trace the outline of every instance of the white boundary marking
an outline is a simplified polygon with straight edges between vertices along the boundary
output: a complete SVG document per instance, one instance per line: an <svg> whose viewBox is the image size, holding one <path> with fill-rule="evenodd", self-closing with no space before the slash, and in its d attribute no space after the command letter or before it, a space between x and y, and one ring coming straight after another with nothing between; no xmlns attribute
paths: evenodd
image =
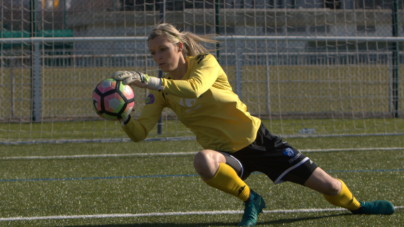
<svg viewBox="0 0 404 227"><path fill-rule="evenodd" d="M400 150L404 150L404 147L389 147L385 148L340 148L322 149L313 149L299 150L302 152L328 152L345 151L391 151Z"/></svg>
<svg viewBox="0 0 404 227"><path fill-rule="evenodd" d="M190 155L198 153L196 152L171 152L169 153L142 153L122 154L105 154L85 155L75 155L55 156L23 156L17 157L19 156L11 157L4 157L0 158L0 160L16 160L37 159L65 159L86 158L103 158L118 157L122 157L143 156L171 156L186 155Z"/></svg>
<svg viewBox="0 0 404 227"><path fill-rule="evenodd" d="M20 160L43 159L64 159L87 158L99 158L122 157L145 156L167 156L190 155L194 155L198 152L195 151L191 152L180 152L158 153L142 153L120 154L99 154L89 155L91 154L85 155L74 155L52 156L25 156L5 157L1 157L0 160ZM320 149L306 149L298 150L304 153L317 152L322 152L353 151L387 151L404 150L404 147L394 147L390 148L342 148Z"/></svg>
<svg viewBox="0 0 404 227"><path fill-rule="evenodd" d="M43 220L71 219L80 219L103 218L126 218L141 217L164 216L172 216L195 215L205 215L228 214L241 214L244 212L240 210L230 210L226 211L205 211L183 212L177 212L155 213L128 214L107 214L85 215L71 215L49 216L45 216L23 217L18 217L0 218L0 221L20 221ZM262 211L265 213L297 213L320 212L348 211L342 208L328 208L324 209L303 209L281 210L274 210ZM396 206L395 209L403 209L404 206Z"/></svg>

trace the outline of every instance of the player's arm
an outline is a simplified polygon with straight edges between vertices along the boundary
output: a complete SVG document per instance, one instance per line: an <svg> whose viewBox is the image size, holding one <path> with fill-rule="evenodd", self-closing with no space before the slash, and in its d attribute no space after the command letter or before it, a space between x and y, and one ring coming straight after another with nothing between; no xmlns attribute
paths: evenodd
<svg viewBox="0 0 404 227"><path fill-rule="evenodd" d="M147 88L153 90L157 90L159 91L163 89L160 78L152 77L146 74L136 71L116 71L112 76L113 79L119 80L123 82L123 84L127 85L127 84L136 86L142 88Z"/></svg>
<svg viewBox="0 0 404 227"><path fill-rule="evenodd" d="M151 130L154 128L161 116L162 111L165 106L165 102L163 97L161 93L155 92L151 92L149 95L145 105L138 119L134 119L130 117L129 119L122 123L122 127L125 132L131 140L135 142L139 142L145 139Z"/></svg>
<svg viewBox="0 0 404 227"><path fill-rule="evenodd" d="M197 98L208 90L215 82L221 69L221 67L213 55L207 54L201 54L196 57L196 65L190 75L188 80L176 80L152 77L139 72L121 71L115 72L112 77L117 80L122 80L124 84L131 84L143 88L147 88L153 90L163 91L166 93L185 98Z"/></svg>
<svg viewBox="0 0 404 227"><path fill-rule="evenodd" d="M197 98L208 90L214 84L218 77L219 72L221 68L219 64L213 55L207 54L201 54L196 57L196 64L195 69L191 73L188 80L175 80L163 78L161 80L161 87L163 87L163 91L166 93L185 98Z"/></svg>

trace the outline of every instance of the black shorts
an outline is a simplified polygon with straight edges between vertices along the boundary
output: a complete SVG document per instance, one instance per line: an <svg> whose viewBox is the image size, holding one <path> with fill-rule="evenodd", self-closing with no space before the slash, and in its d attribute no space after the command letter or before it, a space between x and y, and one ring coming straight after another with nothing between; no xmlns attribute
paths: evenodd
<svg viewBox="0 0 404 227"><path fill-rule="evenodd" d="M241 179L245 180L252 172L258 171L267 175L275 184L288 181L303 185L317 167L317 165L297 150L278 137L270 134L270 133L262 123L258 131L256 140L248 146L234 153L219 151L225 155L226 159L226 163L233 167L239 175Z"/></svg>

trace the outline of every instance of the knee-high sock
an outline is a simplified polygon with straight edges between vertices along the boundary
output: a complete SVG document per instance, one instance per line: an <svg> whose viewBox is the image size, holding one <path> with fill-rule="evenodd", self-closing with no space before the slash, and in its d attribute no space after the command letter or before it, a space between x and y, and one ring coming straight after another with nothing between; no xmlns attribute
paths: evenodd
<svg viewBox="0 0 404 227"><path fill-rule="evenodd" d="M220 163L219 167L214 177L208 181L205 181L208 185L235 196L244 201L247 201L249 197L250 192L250 188L248 186L237 174L233 168L228 165L224 163Z"/></svg>
<svg viewBox="0 0 404 227"><path fill-rule="evenodd" d="M342 207L347 209L350 210L356 210L360 208L360 204L352 194L348 188L343 181L338 179L342 184L342 187L340 193L336 195L332 196L323 195L327 201L336 206Z"/></svg>

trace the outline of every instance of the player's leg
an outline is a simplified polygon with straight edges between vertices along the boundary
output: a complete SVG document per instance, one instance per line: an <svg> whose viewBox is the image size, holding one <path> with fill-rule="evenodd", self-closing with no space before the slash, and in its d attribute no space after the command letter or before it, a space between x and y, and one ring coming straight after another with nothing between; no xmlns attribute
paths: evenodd
<svg viewBox="0 0 404 227"><path fill-rule="evenodd" d="M323 194L327 201L334 205L342 207L351 210L355 210L359 209L360 205L359 203L346 186L341 180L336 179L332 177L319 167L314 170L314 171L305 183L305 186L317 191Z"/></svg>
<svg viewBox="0 0 404 227"><path fill-rule="evenodd" d="M194 167L198 174L201 176L202 180L212 187L216 188L220 190L233 195L245 202L248 198L250 193L250 189L246 183L242 180L237 172L240 172L242 167L241 164L231 164L231 159L226 160L225 155L219 152L212 150L202 150L195 155L194 160Z"/></svg>
<svg viewBox="0 0 404 227"><path fill-rule="evenodd" d="M354 214L390 214L394 213L394 206L390 202L382 200L382 201L361 202L356 199L348 188L342 180L336 179L332 177L319 167L314 170L314 171L305 183L305 186L317 191L323 194L324 198L333 205L345 208L349 210Z"/></svg>
<svg viewBox="0 0 404 227"><path fill-rule="evenodd" d="M252 190L243 180L250 174L245 172L241 163L241 162L232 156L212 150L203 150L197 154L194 159L194 168L205 182L210 186L235 196L244 201L245 205L244 214L239 226L252 226L256 225L257 215L262 212L262 209L265 208L265 202L263 198Z"/></svg>

